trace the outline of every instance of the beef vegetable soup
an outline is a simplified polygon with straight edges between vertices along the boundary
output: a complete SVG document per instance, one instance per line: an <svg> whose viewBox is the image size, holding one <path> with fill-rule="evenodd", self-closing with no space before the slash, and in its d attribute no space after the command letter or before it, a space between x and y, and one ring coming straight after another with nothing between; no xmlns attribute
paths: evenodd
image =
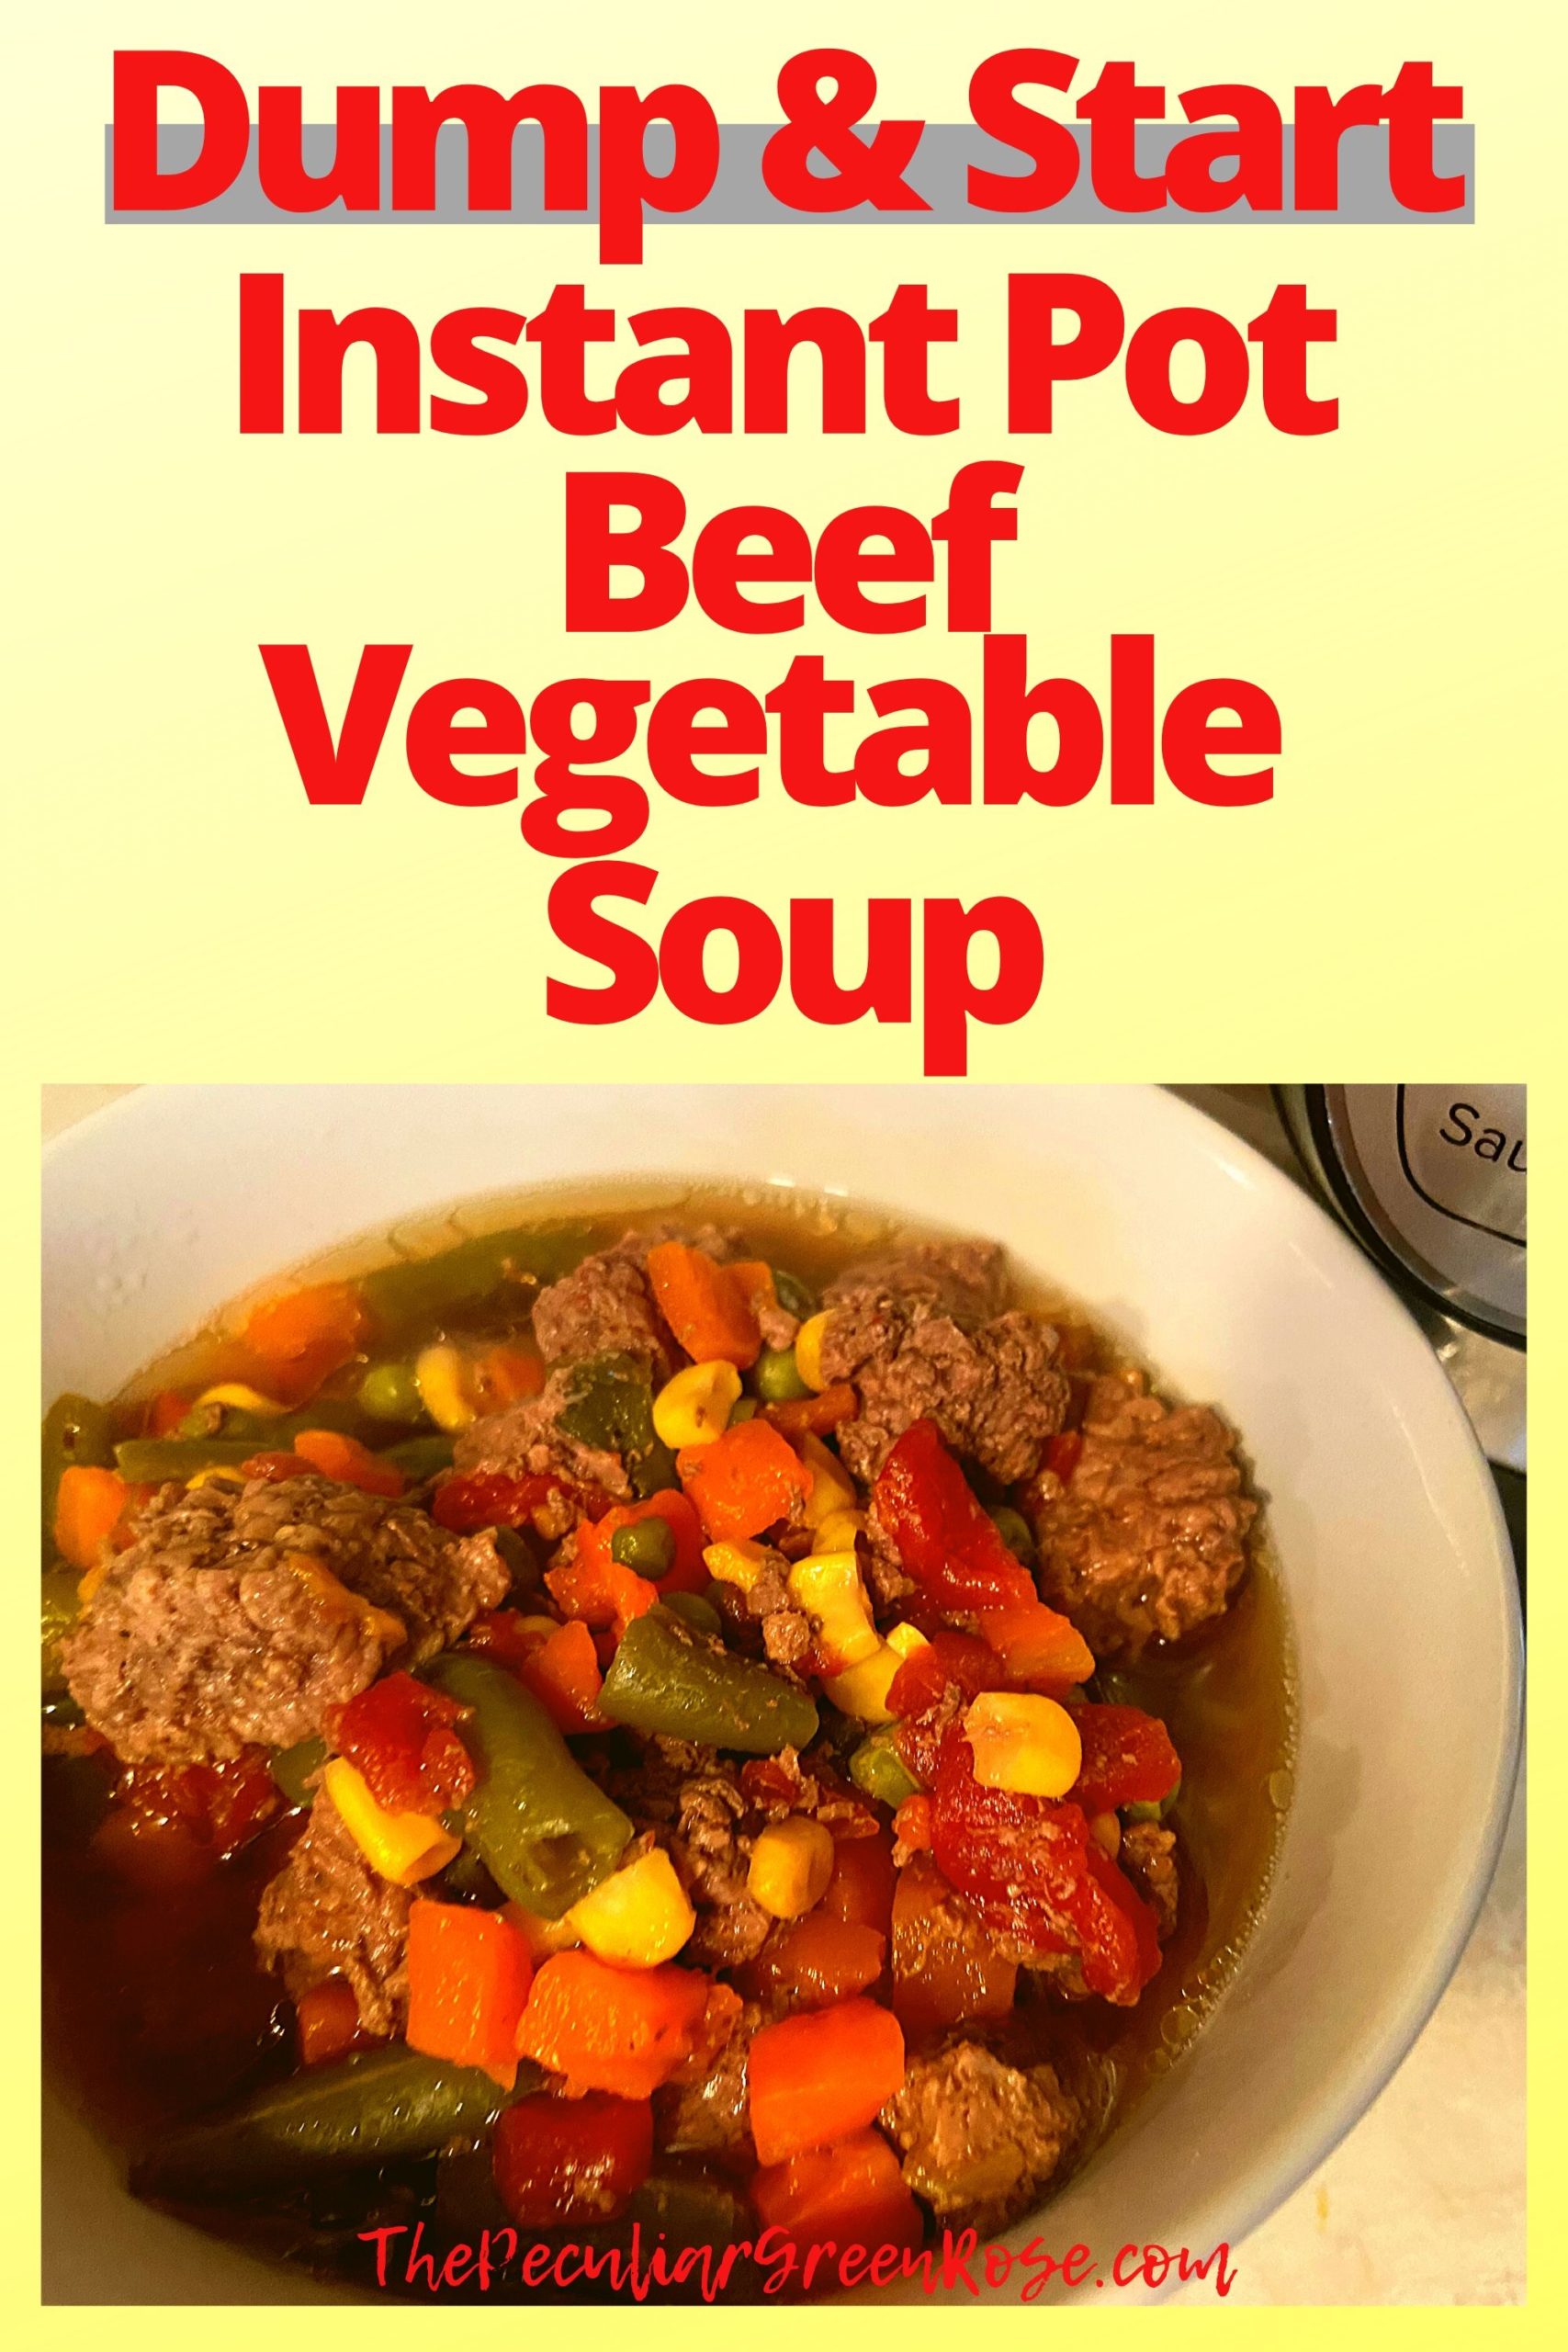
<svg viewBox="0 0 1568 2352"><path fill-rule="evenodd" d="M963 2227L991 2237L1047 2200L1178 2054L1232 1972L1264 1889L1290 1783L1292 1704L1287 1628L1232 1429L1210 1405L1173 1402L1111 1333L987 1243L784 1193L530 1202L341 1253L225 1312L107 1405L64 1396L44 1423L45 1972L51 2052L98 2127L124 2149L134 2190L258 2250L371 2285L378 2245L468 2245L661 2247L678 2294L699 2259L737 2296L813 2244L884 2249L884 2277Z"/></svg>

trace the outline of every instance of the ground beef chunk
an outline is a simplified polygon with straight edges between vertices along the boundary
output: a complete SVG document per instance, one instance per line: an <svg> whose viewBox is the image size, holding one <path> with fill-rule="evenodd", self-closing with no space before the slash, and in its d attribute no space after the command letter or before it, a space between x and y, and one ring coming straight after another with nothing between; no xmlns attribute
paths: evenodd
<svg viewBox="0 0 1568 2352"><path fill-rule="evenodd" d="M757 1316L760 1332L764 1348L775 1351L787 1350L794 1345L800 1328L800 1319L784 1307L769 1293L757 1303Z"/></svg>
<svg viewBox="0 0 1568 2352"><path fill-rule="evenodd" d="M615 1248L588 1256L570 1273L541 1291L534 1310L534 1333L547 1363L572 1362L604 1351L624 1352L643 1358L663 1376L671 1363L671 1341L654 1302L641 1262L646 1246L630 1236Z"/></svg>
<svg viewBox="0 0 1568 2352"><path fill-rule="evenodd" d="M773 1918L750 1895L747 1885L750 1842L740 1827L749 1806L737 1781L720 1769L691 1778L681 1787L676 1815L666 1838L673 1861L697 1916L696 1924L682 1956L701 1967L733 1968L756 1956L773 1928Z"/></svg>
<svg viewBox="0 0 1568 2352"><path fill-rule="evenodd" d="M464 1474L497 1474L516 1477L536 1475L558 1477L577 1488L599 1488L619 1501L630 1498L631 1488L621 1459L615 1453L584 1443L559 1427L559 1416L574 1394L572 1370L564 1366L551 1374L540 1394L479 1420L458 1435L454 1447L455 1467ZM562 1498L557 1523L544 1523L543 1532L552 1537L564 1534L585 1514L568 1498Z"/></svg>
<svg viewBox="0 0 1568 2352"><path fill-rule="evenodd" d="M1005 2064L978 2042L962 2040L936 2055L911 2060L903 2087L882 2110L878 2120L903 2154L904 2177L941 2221L972 2225L986 2238L1028 2211L1056 2168L1080 2121L1079 2104L1063 2088L1053 2067L1043 2064L1021 2069Z"/></svg>
<svg viewBox="0 0 1568 2352"><path fill-rule="evenodd" d="M983 1239L943 1243L925 1243L863 1261L847 1270L829 1285L823 1295L824 1306L837 1306L867 1294L894 1300L906 1306L921 1306L961 1322L980 1323L1000 1313L1009 1305L1012 1285L1001 1245Z"/></svg>
<svg viewBox="0 0 1568 2352"><path fill-rule="evenodd" d="M254 1935L262 1965L281 1974L292 1999L331 1974L343 1974L354 1988L362 2024L372 2033L388 2035L400 2029L407 2008L406 1951L411 1894L377 1873L366 1860L324 1792L318 1792L307 1824L284 1869L264 1890Z"/></svg>
<svg viewBox="0 0 1568 2352"><path fill-rule="evenodd" d="M68 1680L82 1711L127 1762L231 1758L248 1744L288 1745L320 1730L325 1711L362 1690L389 1660L415 1667L445 1648L479 1612L503 1599L511 1579L490 1535L453 1538L415 1510L313 1476L235 1488L210 1484L188 1493L172 1487L139 1521L136 1541L113 1563L62 1648Z"/></svg>
<svg viewBox="0 0 1568 2352"><path fill-rule="evenodd" d="M1177 1925L1179 1898L1179 1882L1173 1832L1155 1822L1136 1822L1123 1831L1119 1857L1122 1870L1156 1912L1160 1942L1168 1942Z"/></svg>
<svg viewBox="0 0 1568 2352"><path fill-rule="evenodd" d="M743 1595L748 1616L760 1625L764 1654L771 1664L790 1673L798 1668L812 1646L813 1635L810 1619L790 1594L787 1586L788 1563L782 1554L770 1552L755 1582Z"/></svg>
<svg viewBox="0 0 1568 2352"><path fill-rule="evenodd" d="M873 1479L893 1442L918 1418L931 1417L953 1449L973 1458L1005 1485L1026 1479L1037 1471L1045 1442L1063 1426L1069 1400L1068 1379L1055 1363L1056 1335L1052 1326L1023 1311L1009 1311L972 1329L924 1300L908 1306L886 1293L860 1289L835 1305L823 1336L822 1366L827 1379L852 1382L860 1397L860 1415L838 1430L840 1455L854 1477Z"/></svg>
<svg viewBox="0 0 1568 2352"><path fill-rule="evenodd" d="M659 2145L668 2152L698 2154L710 2158L748 2160L752 2153L748 2111L748 2060L750 2039L763 2019L761 2006L732 1996L724 2014L728 2030L716 2048L699 2052L654 2098ZM728 1988L715 1986L716 1996Z"/></svg>
<svg viewBox="0 0 1568 2352"><path fill-rule="evenodd" d="M1045 1598L1068 1613L1096 1654L1137 1656L1151 1639L1173 1641L1224 1611L1247 1569L1247 1536L1258 1506L1243 1495L1231 1431L1210 1408L1199 1406L1170 1408L1148 1394L1143 1374L1131 1371L1099 1377L1092 1385L1084 1419L1082 1453L1067 1485L1043 1480L1031 1502L1041 1552L1041 1586Z"/></svg>

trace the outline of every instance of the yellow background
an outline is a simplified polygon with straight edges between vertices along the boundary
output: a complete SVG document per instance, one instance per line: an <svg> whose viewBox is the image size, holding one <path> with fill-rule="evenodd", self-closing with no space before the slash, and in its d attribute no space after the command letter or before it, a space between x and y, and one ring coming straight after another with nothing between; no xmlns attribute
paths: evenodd
<svg viewBox="0 0 1568 2352"><path fill-rule="evenodd" d="M813 616L798 639L736 640L688 618L655 638L572 641L560 628L562 472L620 463L676 475L694 516L753 497L790 505L812 526L866 496L935 514L959 463L1009 455L1025 463L1020 542L998 556L998 626L1030 630L1032 668L1102 684L1111 631L1155 630L1163 688L1227 672L1257 680L1281 707L1286 748L1269 808L1208 813L1166 793L1153 809L866 810L813 817L768 789L758 807L705 816L660 800L639 855L661 870L656 913L708 890L743 892L782 916L790 893L1023 895L1046 931L1045 992L1021 1026L975 1033L972 1069L989 1078L1421 1077L1464 1066L1535 1082L1538 1185L1561 1181L1557 1046L1561 639L1561 48L1555 9L1427 0L1032 6L807 0L776 13L695 0L558 6L273 0L265 9L128 1L34 9L7 40L12 305L9 616L16 743L8 795L6 1056L13 1356L31 1385L36 1083L42 1078L909 1077L919 1065L911 1032L811 1029L784 1001L758 1024L701 1031L659 1005L632 1028L565 1029L544 1020L544 973L589 979L547 936L543 899L557 869L522 845L515 808L444 809L412 786L394 731L362 811L308 808L254 649L272 638L311 644L335 714L364 641L412 639L409 686L478 673L519 692L594 667L667 682L710 670L767 685L803 648L866 680L922 669L975 679L973 641L856 639ZM1462 83L1477 133L1477 225L1458 229L653 228L641 268L600 270L589 230L105 227L100 168L114 44L207 49L244 82L302 83L308 118L329 119L335 82L696 81L724 120L773 119L777 65L813 43L857 46L879 72L879 109L961 121L972 67L999 47L1048 42L1099 62L1131 55L1151 81L1258 80L1286 102L1296 81L1384 81L1410 56ZM422 322L478 301L533 311L561 279L623 311L686 300L724 313L832 300L868 321L902 278L960 308L962 342L935 369L965 405L959 435L558 441L531 416L499 439L376 438L240 440L235 423L239 272L282 267L291 307L392 302ZM1314 356L1312 384L1340 397L1340 431L1299 441L1269 431L1256 407L1214 437L1179 442L1136 421L1113 374L1067 394L1056 435L1009 443L998 375L1006 272L1045 266L1107 277L1134 319L1172 302L1210 304L1244 324L1284 279L1339 311L1338 345ZM1561 2033L1538 2002L1536 2195L1560 2181ZM23 2130L11 2186L16 2291L31 2301L35 2188ZM1557 1219L1537 1216L1537 1337L1562 1305ZM1550 2307L1559 2227L1536 2245L1532 2320ZM610 2312L587 2327L687 2334L699 2321ZM1555 1633L1549 1527L1534 1636ZM267 2314L227 2313L228 2341L271 2339ZM1099 2312L1100 2330L1212 2323ZM1411 2316L1424 2341L1486 2321ZM865 2330L863 2318L815 2315L812 2331ZM344 2325L344 2315L289 2314L289 2330ZM83 2323L62 2312L43 2326L69 2343ZM989 2329L1080 2323L991 2315ZM1538 1450L1538 1527L1553 1466Z"/></svg>

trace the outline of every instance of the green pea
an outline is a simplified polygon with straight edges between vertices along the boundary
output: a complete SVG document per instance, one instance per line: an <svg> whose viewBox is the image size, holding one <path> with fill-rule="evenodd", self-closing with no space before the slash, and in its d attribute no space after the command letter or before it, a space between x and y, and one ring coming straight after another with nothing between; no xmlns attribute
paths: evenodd
<svg viewBox="0 0 1568 2352"><path fill-rule="evenodd" d="M917 1793L920 1785L904 1763L894 1744L891 1726L886 1726L863 1740L849 1758L849 1774L853 1782L866 1793L896 1809L909 1796Z"/></svg>
<svg viewBox="0 0 1568 2352"><path fill-rule="evenodd" d="M669 1573L675 1562L676 1547L673 1534L666 1521L656 1515L618 1529L612 1537L611 1555L614 1562L656 1582Z"/></svg>
<svg viewBox="0 0 1568 2352"><path fill-rule="evenodd" d="M1024 1565L1032 1566L1036 1557L1036 1544L1032 1532L1022 1514L1009 1506L998 1506L987 1512L1008 1549Z"/></svg>
<svg viewBox="0 0 1568 2352"><path fill-rule="evenodd" d="M715 1638L722 1636L723 1625L718 1612L707 1600L696 1594L681 1593L669 1596L663 1604L699 1632Z"/></svg>
<svg viewBox="0 0 1568 2352"><path fill-rule="evenodd" d="M1180 1794L1181 1782L1179 1777L1173 1788L1161 1801L1131 1801L1122 1808L1124 1819L1130 1824L1163 1821L1174 1807Z"/></svg>
<svg viewBox="0 0 1568 2352"><path fill-rule="evenodd" d="M764 1349L757 1362L753 1374L758 1395L765 1403L782 1403L805 1397L812 1393L799 1372L794 1345L786 1349Z"/></svg>
<svg viewBox="0 0 1568 2352"><path fill-rule="evenodd" d="M412 1364L394 1361L373 1365L366 1372L358 1389L358 1402L363 1412L371 1419L402 1424L413 1424L428 1418Z"/></svg>
<svg viewBox="0 0 1568 2352"><path fill-rule="evenodd" d="M275 1750L270 1759L271 1776L291 1807L309 1807L313 1800L313 1790L309 1784L327 1760L327 1750L323 1740L312 1734L287 1747Z"/></svg>

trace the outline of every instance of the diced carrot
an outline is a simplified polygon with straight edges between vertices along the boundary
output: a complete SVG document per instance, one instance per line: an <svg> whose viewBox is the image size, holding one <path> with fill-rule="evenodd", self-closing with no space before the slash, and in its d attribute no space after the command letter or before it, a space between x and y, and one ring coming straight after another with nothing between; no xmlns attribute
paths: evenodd
<svg viewBox="0 0 1568 2352"><path fill-rule="evenodd" d="M690 1500L672 1487L638 1502L614 1506L596 1520L579 1525L573 1559L546 1575L546 1584L563 1613L594 1627L611 1624L618 1635L632 1619L647 1611L662 1594L703 1591L709 1578L702 1557L704 1535ZM675 1560L669 1573L656 1584L613 1559L614 1536L621 1530L656 1517L663 1519L675 1541Z"/></svg>
<svg viewBox="0 0 1568 2352"><path fill-rule="evenodd" d="M545 1382L545 1367L538 1352L499 1344L483 1351L469 1364L469 1377L480 1411L488 1414L540 1393Z"/></svg>
<svg viewBox="0 0 1568 2352"><path fill-rule="evenodd" d="M350 1361L361 1347L367 1321L356 1290L348 1283L332 1283L304 1288L262 1303L250 1314L242 1337L246 1351L268 1372L267 1391L286 1403L298 1404L310 1396L330 1374Z"/></svg>
<svg viewBox="0 0 1568 2352"><path fill-rule="evenodd" d="M377 2039L363 2029L353 1987L344 1977L333 1974L303 1991L296 2001L296 2027L300 2063L306 2067L332 2063L356 2048L367 2046Z"/></svg>
<svg viewBox="0 0 1568 2352"><path fill-rule="evenodd" d="M645 1268L658 1307L680 1345L695 1362L726 1361L743 1371L755 1363L762 1346L756 1314L732 1269L720 1265L705 1251L673 1241L655 1245L649 1252Z"/></svg>
<svg viewBox="0 0 1568 2352"><path fill-rule="evenodd" d="M905 2055L903 2030L890 2010L861 1996L818 2011L799 2014L761 2029L752 2039L748 2061L750 2120L759 2160L770 2165L807 2149L824 2145L868 2125L904 2083Z"/></svg>
<svg viewBox="0 0 1568 2352"><path fill-rule="evenodd" d="M893 1861L891 1839L886 1828L879 1828L874 1836L836 1838L833 1871L819 1908L845 1923L871 1928L886 1939L890 1933L893 1899L897 1874Z"/></svg>
<svg viewBox="0 0 1568 2352"><path fill-rule="evenodd" d="M191 1400L186 1393L176 1390L164 1390L151 1399L145 1411L145 1434L158 1440L172 1435L185 1419L190 1408Z"/></svg>
<svg viewBox="0 0 1568 2352"><path fill-rule="evenodd" d="M519 1679L540 1701L563 1734L573 1736L606 1728L608 1721L598 1705L603 1680L592 1635L585 1623L574 1622L558 1628L519 1658L513 1668Z"/></svg>
<svg viewBox="0 0 1568 2352"><path fill-rule="evenodd" d="M1021 1687L1058 1692L1087 1681L1095 1670L1095 1659L1085 1640L1066 1616L1039 1601L976 1612L976 1623L984 1640L1002 1659L1013 1682Z"/></svg>
<svg viewBox="0 0 1568 2352"><path fill-rule="evenodd" d="M55 1544L68 1564L83 1573L92 1568L120 1520L128 1497L127 1484L114 1470L72 1464L60 1475L53 1530Z"/></svg>
<svg viewBox="0 0 1568 2352"><path fill-rule="evenodd" d="M848 1998L872 1986L882 1973L887 1939L874 1928L838 1919L819 1905L773 1936L741 1973L742 1988L753 1997L765 2001L776 1996L793 2009L818 2007Z"/></svg>
<svg viewBox="0 0 1568 2352"><path fill-rule="evenodd" d="M807 1434L821 1437L859 1416L860 1403L858 1394L851 1384L841 1383L811 1396L762 1406L761 1417L794 1442Z"/></svg>
<svg viewBox="0 0 1568 2352"><path fill-rule="evenodd" d="M395 1465L383 1462L355 1438L336 1430L304 1430L294 1441L294 1452L323 1476L370 1493L393 1498L402 1495L406 1481Z"/></svg>
<svg viewBox="0 0 1568 2352"><path fill-rule="evenodd" d="M813 1475L784 1438L765 1421L757 1418L732 1425L713 1442L683 1450L678 1458L679 1476L711 1542L752 1538L790 1513L811 1492Z"/></svg>
<svg viewBox="0 0 1568 2352"><path fill-rule="evenodd" d="M244 1479L276 1483L314 1472L316 1465L299 1453L276 1450L260 1453L246 1459L240 1466L240 1475Z"/></svg>
<svg viewBox="0 0 1568 2352"><path fill-rule="evenodd" d="M649 1969L618 1970L582 1950L555 1954L537 1972L518 2033L518 2052L562 2076L575 2088L605 2090L630 2099L649 2098L693 2052L707 2004L708 1980L698 1972L666 1963Z"/></svg>
<svg viewBox="0 0 1568 2352"><path fill-rule="evenodd" d="M903 2177L897 2155L879 2132L865 2129L829 2146L804 2152L757 2172L750 2184L751 2199L763 2227L779 2229L798 2246L833 2242L840 2250L852 2245L871 2251L886 2245L912 2250L920 2245L924 2231L919 2208Z"/></svg>
<svg viewBox="0 0 1568 2352"><path fill-rule="evenodd" d="M908 2032L918 2036L971 2020L997 2021L1010 2015L1016 1993L1017 1965L998 1956L994 1940L968 1903L952 1889L930 1856L918 1853L900 1872L893 1906L892 1957L895 2012Z"/></svg>
<svg viewBox="0 0 1568 2352"><path fill-rule="evenodd" d="M507 2088L515 2081L518 2028L529 1997L533 1971L525 1940L501 1913L422 1898L410 1909L408 1950L409 2007L406 2038L411 2048L450 2063L484 2068Z"/></svg>

